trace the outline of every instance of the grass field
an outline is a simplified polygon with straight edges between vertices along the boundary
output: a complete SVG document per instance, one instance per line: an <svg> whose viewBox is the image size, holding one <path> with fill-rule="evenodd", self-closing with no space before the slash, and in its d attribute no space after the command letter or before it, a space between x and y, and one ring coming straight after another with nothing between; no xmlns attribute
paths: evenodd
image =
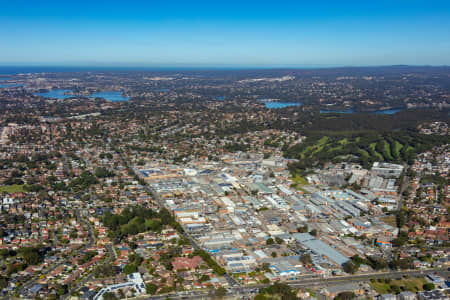
<svg viewBox="0 0 450 300"><path fill-rule="evenodd" d="M385 139L383 142L384 147L384 151L385 151L387 155L386 156L386 160L390 161L391 160L393 159L390 149L390 145Z"/></svg>
<svg viewBox="0 0 450 300"><path fill-rule="evenodd" d="M395 141L395 154L398 158L400 155L400 151L403 147L403 144L399 143L401 142Z"/></svg>
<svg viewBox="0 0 450 300"><path fill-rule="evenodd" d="M314 145L312 154L314 154L323 150L325 144L326 146L328 139L328 137L324 137L320 139L316 145Z"/></svg>
<svg viewBox="0 0 450 300"><path fill-rule="evenodd" d="M348 138L344 138L344 139L338 141L339 144L346 145L348 142Z"/></svg>
<svg viewBox="0 0 450 300"><path fill-rule="evenodd" d="M0 186L0 193L11 193L22 192L24 191L23 186L24 185L11 185L7 186Z"/></svg>
<svg viewBox="0 0 450 300"><path fill-rule="evenodd" d="M291 179L293 180L295 185L305 185L307 184L307 180L303 177L299 175L297 175Z"/></svg>
<svg viewBox="0 0 450 300"><path fill-rule="evenodd" d="M296 176L292 177L293 183L294 188L305 193L306 194L310 194L307 191L302 188L303 185L307 185L308 184L305 178L297 174Z"/></svg>
<svg viewBox="0 0 450 300"><path fill-rule="evenodd" d="M390 289L391 285L396 285L405 290L413 292L422 291L423 289L423 284L426 283L425 279L423 278L407 278L409 279L393 280L389 283L381 282L375 281L377 282L371 282L372 287L379 293L381 294L385 294L390 293Z"/></svg>
<svg viewBox="0 0 450 300"><path fill-rule="evenodd" d="M371 143L369 147L369 149L373 151L373 155L375 155L376 156L378 160L383 161L384 159L383 160L383 155L377 152L375 148L376 148L376 143Z"/></svg>
<svg viewBox="0 0 450 300"><path fill-rule="evenodd" d="M369 156L369 154L366 150L362 149L358 149L359 155L363 157L368 158Z"/></svg>

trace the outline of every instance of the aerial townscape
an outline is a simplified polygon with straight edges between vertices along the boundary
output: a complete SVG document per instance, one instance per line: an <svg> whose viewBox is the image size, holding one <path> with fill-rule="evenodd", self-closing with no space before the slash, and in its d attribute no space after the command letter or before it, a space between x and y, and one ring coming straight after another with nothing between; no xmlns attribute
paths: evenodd
<svg viewBox="0 0 450 300"><path fill-rule="evenodd" d="M239 0L215 1L67 0L0 0L0 300L450 300L450 0L347 0L293 1Z"/></svg>
<svg viewBox="0 0 450 300"><path fill-rule="evenodd" d="M197 299L201 298L260 299L444 299L448 292L450 207L449 172L450 160L449 105L450 67L386 67L303 70L153 71L81 71L4 74L0 86L0 121L1 131L0 174L1 208L0 221L1 297L31 299Z"/></svg>

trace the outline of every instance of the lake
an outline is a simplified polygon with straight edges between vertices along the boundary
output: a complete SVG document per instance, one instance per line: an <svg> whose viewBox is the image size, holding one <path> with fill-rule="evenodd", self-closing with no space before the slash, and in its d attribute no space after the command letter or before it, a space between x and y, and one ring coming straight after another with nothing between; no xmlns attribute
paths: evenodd
<svg viewBox="0 0 450 300"><path fill-rule="evenodd" d="M122 92L116 91L103 91L105 92L100 92L92 94L90 97L96 97L103 98L110 101L115 102L125 101L129 101L131 99L128 97L126 97L122 95Z"/></svg>
<svg viewBox="0 0 450 300"><path fill-rule="evenodd" d="M24 85L22 84L0 84L0 88L15 87L19 87Z"/></svg>
<svg viewBox="0 0 450 300"><path fill-rule="evenodd" d="M377 114L387 114L389 115L394 114L398 112L402 111L402 109L389 109L385 110L379 110L374 113Z"/></svg>
<svg viewBox="0 0 450 300"><path fill-rule="evenodd" d="M89 96L89 98L96 98L94 97L103 98L113 102L126 101L127 101L131 98L127 97L124 97L121 92L115 91L105 91L101 92L95 93ZM65 99L73 97L77 97L73 95L65 95L66 92L70 92L70 90L60 89L57 90L50 90L49 92L43 93L36 93L33 95L49 98Z"/></svg>
<svg viewBox="0 0 450 300"><path fill-rule="evenodd" d="M282 102L264 101L266 108L271 109L277 109L284 108L292 106L300 106L303 104L296 102Z"/></svg>
<svg viewBox="0 0 450 300"><path fill-rule="evenodd" d="M371 112L356 112L353 110L320 110L320 113L337 113L346 114L359 113L378 114L382 114L389 115L394 114L398 112L402 111L402 109L387 109L385 110L379 110Z"/></svg>

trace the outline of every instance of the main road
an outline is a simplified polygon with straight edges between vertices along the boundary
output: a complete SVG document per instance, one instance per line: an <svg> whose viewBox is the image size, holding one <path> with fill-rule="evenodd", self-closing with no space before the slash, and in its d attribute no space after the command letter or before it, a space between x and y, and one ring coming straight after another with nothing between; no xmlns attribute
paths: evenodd
<svg viewBox="0 0 450 300"><path fill-rule="evenodd" d="M330 285L343 284L354 282L362 282L367 281L373 278L389 278L393 279L400 278L406 275L413 277L417 277L435 273L447 279L450 273L445 269L431 269L427 270L407 270L403 271L381 272L366 274L346 276L339 276L328 278L321 278L307 279L300 281L288 281L287 284L294 288L301 288L322 287ZM171 299L193 299L210 298L211 296L210 292L200 291L190 291L188 292L182 292L160 295L139 297L140 300L157 300L170 298ZM259 289L267 287L269 285L258 285L254 286L242 286L232 287L228 289L227 296L248 296L257 293Z"/></svg>
<svg viewBox="0 0 450 300"><path fill-rule="evenodd" d="M79 209L76 210L77 219L78 219L87 227L89 238L89 242L86 247L85 249L90 247L94 244L95 240L92 227L90 223L82 218L80 214ZM69 296L72 291L75 291L82 287L86 282L90 281L93 277L93 273L91 273L87 276L86 276L73 287L67 290L69 291L65 294L65 295L61 297L61 299L65 299ZM112 257L111 255L106 262L107 263L111 262Z"/></svg>

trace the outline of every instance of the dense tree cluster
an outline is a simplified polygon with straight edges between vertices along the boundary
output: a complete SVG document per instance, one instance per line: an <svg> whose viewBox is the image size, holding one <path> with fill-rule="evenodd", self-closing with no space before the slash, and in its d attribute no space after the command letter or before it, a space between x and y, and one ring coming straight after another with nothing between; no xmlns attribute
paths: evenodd
<svg viewBox="0 0 450 300"><path fill-rule="evenodd" d="M115 275L119 273L120 271L121 270L117 267L110 264L103 264L98 266L93 270L93 273L96 278L106 277L110 277Z"/></svg>
<svg viewBox="0 0 450 300"><path fill-rule="evenodd" d="M150 209L143 207L129 207L124 209L121 214L111 214L110 212L106 212L102 219L104 225L110 230L109 233L111 237L116 240L120 240L124 237L147 231L160 232L167 224L182 232L181 226L176 221L169 211L163 208L160 212L156 212Z"/></svg>
<svg viewBox="0 0 450 300"><path fill-rule="evenodd" d="M83 172L80 176L75 178L71 181L70 186L76 190L85 190L89 188L90 186L98 183L98 179L91 173L87 171Z"/></svg>
<svg viewBox="0 0 450 300"><path fill-rule="evenodd" d="M341 292L333 299L336 300L348 300L355 299L356 297L355 293L346 291L342 292Z"/></svg>
<svg viewBox="0 0 450 300"><path fill-rule="evenodd" d="M288 284L277 282L273 284L264 289L264 288L260 289L260 294L259 294L254 298L257 299L269 299L264 295L267 294L271 296L271 298L277 296L284 300L292 300L297 299L295 292Z"/></svg>
<svg viewBox="0 0 450 300"><path fill-rule="evenodd" d="M244 152L248 151L250 147L248 144L240 143L227 143L224 147L225 150L231 152L237 152L239 151Z"/></svg>
<svg viewBox="0 0 450 300"><path fill-rule="evenodd" d="M352 261L348 261L343 264L343 269L346 273L353 274L357 271L359 267L353 262Z"/></svg>
<svg viewBox="0 0 450 300"><path fill-rule="evenodd" d="M345 272L352 274L358 271L358 270L362 264L368 265L369 266L373 269L375 270L379 270L384 269L388 267L388 263L385 259L381 257L369 256L368 255L366 259L360 257L359 255L356 255L351 258L351 260L344 263L343 267Z"/></svg>
<svg viewBox="0 0 450 300"><path fill-rule="evenodd" d="M305 128L309 131L317 133L322 132L358 133L360 134L369 131L390 131L402 129L415 129L421 123L429 121L441 121L448 122L448 111L430 110L405 110L392 115L374 114L354 113L344 114L336 113L316 114L309 125Z"/></svg>
<svg viewBox="0 0 450 300"><path fill-rule="evenodd" d="M125 274L129 274L134 273L138 271L138 267L142 264L143 260L138 254L134 253L132 254L130 254L128 258L128 264L124 267L123 271Z"/></svg>
<svg viewBox="0 0 450 300"><path fill-rule="evenodd" d="M114 172L113 172L109 170L104 167L97 167L95 171L95 176L98 178L102 178L113 177L115 175Z"/></svg>

